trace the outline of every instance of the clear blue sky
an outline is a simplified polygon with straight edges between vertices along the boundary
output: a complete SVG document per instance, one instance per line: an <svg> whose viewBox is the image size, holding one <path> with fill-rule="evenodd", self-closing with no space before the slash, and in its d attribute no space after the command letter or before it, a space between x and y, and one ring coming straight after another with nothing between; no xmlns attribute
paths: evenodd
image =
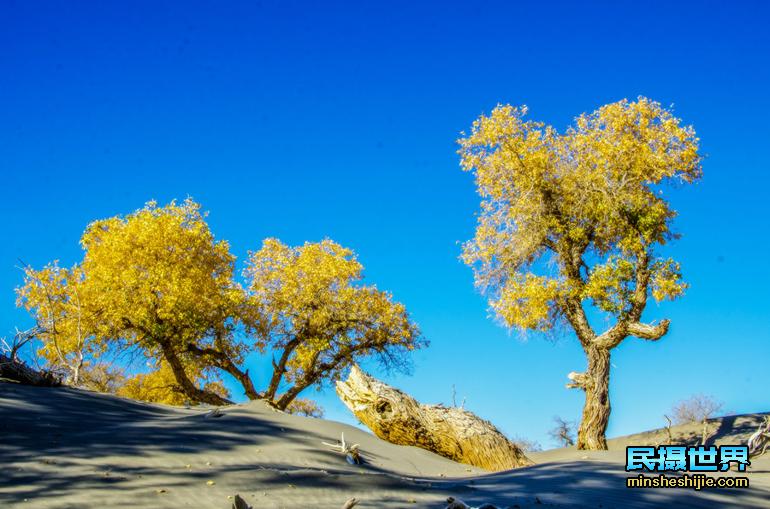
<svg viewBox="0 0 770 509"><path fill-rule="evenodd" d="M458 261L459 243L472 236L478 202L471 175L459 171L454 140L480 114L500 103L527 104L533 117L564 128L575 115L611 101L644 95L675 107L676 114L696 127L706 154L703 183L672 193L683 238L671 248L693 286L683 300L651 308L647 318L671 317L671 333L656 345L629 338L613 355L611 436L662 425L662 414L677 400L698 392L714 394L732 412L768 411L770 341L768 239L768 141L770 137L770 4L763 2L618 2L531 3L329 2L32 2L0 1L0 223L0 333L31 324L28 316L15 308L13 290L21 281L17 258L38 266L56 258L68 266L81 258L77 239L89 221L135 210L148 200L194 197L210 212L210 225L219 238L228 239L240 259L269 235L295 244L328 236L357 251L369 281L389 290L408 307L432 346L414 356L414 375L387 379L426 402L450 402L452 383L467 407L512 433L550 444L546 434L554 415L579 419L583 393L564 389L567 372L584 369L584 359L573 336L551 343L533 335L525 341L492 323L484 299L474 290L471 271ZM317 396L332 419L354 422L331 390ZM259 384L265 383L266 365L254 361Z"/></svg>

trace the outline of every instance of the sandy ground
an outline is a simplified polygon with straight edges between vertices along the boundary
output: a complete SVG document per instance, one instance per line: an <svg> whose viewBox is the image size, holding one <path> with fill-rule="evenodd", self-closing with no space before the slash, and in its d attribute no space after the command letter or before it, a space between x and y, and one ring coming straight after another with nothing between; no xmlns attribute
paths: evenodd
<svg viewBox="0 0 770 509"><path fill-rule="evenodd" d="M0 507L17 508L230 508L229 496L238 493L255 508L340 508L349 497L361 498L360 508L443 508L447 496L459 497L474 506L489 502L502 507L770 507L770 458L755 460L748 475L752 487L738 490L625 489L624 448L629 443L644 445L665 442L662 430L611 440L609 452L588 452L564 449L532 454L536 466L491 475L416 448L391 445L357 428L340 423L287 415L258 402L224 408L222 418L204 418L205 411L146 404L102 394L66 388L49 389L0 382ZM736 443L756 428L757 416L740 416L715 421L717 443ZM349 465L340 454L330 450L320 442L336 442L343 431L347 441L361 444L365 465ZM691 431L680 428L683 437Z"/></svg>

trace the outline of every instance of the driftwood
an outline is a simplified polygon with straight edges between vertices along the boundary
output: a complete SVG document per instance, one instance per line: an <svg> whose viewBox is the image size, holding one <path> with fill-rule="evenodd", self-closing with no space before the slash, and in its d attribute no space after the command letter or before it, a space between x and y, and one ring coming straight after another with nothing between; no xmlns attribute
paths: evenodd
<svg viewBox="0 0 770 509"><path fill-rule="evenodd" d="M337 381L336 392L345 405L368 427L380 438L395 444L420 447L456 461L492 471L506 470L532 464L519 447L510 441L490 423L463 409L454 407L450 408L439 405L423 405L408 395L373 378L354 365L346 381Z"/></svg>
<svg viewBox="0 0 770 509"><path fill-rule="evenodd" d="M48 386L56 386L61 385L61 380L53 373L46 371L39 371L32 368L19 360L0 353L0 378L11 380L25 385Z"/></svg>

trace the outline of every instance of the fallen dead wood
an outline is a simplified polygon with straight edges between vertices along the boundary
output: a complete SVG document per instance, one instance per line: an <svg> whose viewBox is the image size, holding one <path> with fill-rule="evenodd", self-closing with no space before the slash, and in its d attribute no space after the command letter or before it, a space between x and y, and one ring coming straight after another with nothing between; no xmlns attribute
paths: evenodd
<svg viewBox="0 0 770 509"><path fill-rule="evenodd" d="M497 506L490 504L484 504L475 508L471 507L461 500L450 496L447 500L447 505L445 509L498 509Z"/></svg>
<svg viewBox="0 0 770 509"><path fill-rule="evenodd" d="M337 444L333 444L325 442L321 443L345 455L346 461L351 464L361 464L361 459L360 448L359 444L347 444L344 437L344 433L341 433L341 441Z"/></svg>
<svg viewBox="0 0 770 509"><path fill-rule="evenodd" d="M252 509L252 505L251 507L239 494L236 494L233 500L232 509Z"/></svg>
<svg viewBox="0 0 770 509"><path fill-rule="evenodd" d="M27 385L46 386L56 386L61 385L61 380L53 373L46 371L39 371L32 368L21 361L0 353L0 378L6 379Z"/></svg>
<svg viewBox="0 0 770 509"><path fill-rule="evenodd" d="M749 453L749 457L762 456L770 446L770 416L766 416L759 425L757 431L750 436L747 442Z"/></svg>
<svg viewBox="0 0 770 509"><path fill-rule="evenodd" d="M342 509L351 509L356 506L359 502L359 500L355 498L352 498L348 500L343 504Z"/></svg>
<svg viewBox="0 0 770 509"><path fill-rule="evenodd" d="M368 427L380 438L395 444L420 447L456 461L492 471L506 470L532 464L521 450L490 423L461 408L421 404L408 395L362 372L358 367L354 366L346 381L337 381L336 392L345 405Z"/></svg>

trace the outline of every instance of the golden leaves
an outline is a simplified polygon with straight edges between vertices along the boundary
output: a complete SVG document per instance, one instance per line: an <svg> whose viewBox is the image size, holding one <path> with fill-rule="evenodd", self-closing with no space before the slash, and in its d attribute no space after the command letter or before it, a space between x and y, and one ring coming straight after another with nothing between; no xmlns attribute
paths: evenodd
<svg viewBox="0 0 770 509"><path fill-rule="evenodd" d="M393 302L391 295L361 283L363 268L352 251L330 240L290 248L276 239L266 239L261 249L251 254L244 275L248 283L248 291L235 281L234 259L226 242L215 240L197 203L189 200L160 207L154 202L124 217L118 216L90 223L80 241L85 251L83 262L69 270L50 265L39 271L27 270L24 286L19 289L19 304L28 308L43 326L43 352L52 363L77 371L108 349L126 351L151 360L151 370L121 378L121 394L140 399L177 404L188 399L215 401L200 392L227 395L215 374L222 369L241 382L250 398L259 396L245 372L237 366L250 351L271 349L286 354L264 397L274 398L280 381L294 383L297 390L282 400L286 405L302 388L333 378L358 358L376 354L387 364L404 360L398 354L422 345L418 331L401 303Z"/></svg>
<svg viewBox="0 0 770 509"><path fill-rule="evenodd" d="M160 360L149 372L137 374L125 380L116 392L118 395L138 400L161 403L172 405L182 405L189 402L189 398L179 387L173 372L167 362ZM229 397L229 393L222 383L216 378L214 373L189 360L185 365L187 376L205 389L225 398Z"/></svg>
<svg viewBox="0 0 770 509"><path fill-rule="evenodd" d="M189 199L179 205L173 202L162 209L152 202L124 218L117 217L92 223L80 240L86 252L82 265L90 285L99 289L99 303L103 319L114 329L140 340L149 336L174 336L177 341L191 340L212 328L221 328L228 312L242 300L242 293L232 280L234 259L226 242L215 240L200 211L200 206Z"/></svg>
<svg viewBox="0 0 770 509"><path fill-rule="evenodd" d="M244 273L248 281L249 304L263 318L262 343L279 351L299 339L286 363L284 377L287 381L300 384L316 381L322 366L325 371L324 378L333 378L357 357L399 348L410 350L418 346L419 331L409 318L404 305L393 301L390 295L371 286L357 284L362 278L363 267L357 260L353 252L328 239L295 247L287 246L276 239L267 239L260 250L250 254L248 265Z"/></svg>
<svg viewBox="0 0 770 509"><path fill-rule="evenodd" d="M666 299L673 300L682 295L688 286L682 279L680 264L671 259L659 260L653 265L652 272L652 294L655 300L659 302Z"/></svg>
<svg viewBox="0 0 770 509"><path fill-rule="evenodd" d="M613 255L603 264L598 264L593 267L587 282L582 289L581 298L591 298L595 305L601 309L608 312L618 314L629 311L635 277L635 265L630 261Z"/></svg>
<svg viewBox="0 0 770 509"><path fill-rule="evenodd" d="M551 312L559 295L559 283L555 280L530 274L512 277L500 292L500 297L492 302L492 308L504 321L509 327L545 331L551 328L553 324Z"/></svg>
<svg viewBox="0 0 770 509"><path fill-rule="evenodd" d="M477 285L490 296L491 308L511 326L541 330L548 325L547 317L558 314L564 301L555 294L591 299L601 310L617 314L629 310L638 271L651 270L656 261L652 248L676 237L670 226L676 214L662 196L661 186L670 182L694 182L702 176L701 161L696 133L656 102L640 97L636 102L622 100L576 118L574 125L561 134L550 126L524 119L528 109L502 105L475 121L469 134L458 140L462 170L474 172L482 203L475 238L464 245L462 260L474 268ZM655 268L651 291L656 299L680 296L684 286L673 271L662 267Z"/></svg>

